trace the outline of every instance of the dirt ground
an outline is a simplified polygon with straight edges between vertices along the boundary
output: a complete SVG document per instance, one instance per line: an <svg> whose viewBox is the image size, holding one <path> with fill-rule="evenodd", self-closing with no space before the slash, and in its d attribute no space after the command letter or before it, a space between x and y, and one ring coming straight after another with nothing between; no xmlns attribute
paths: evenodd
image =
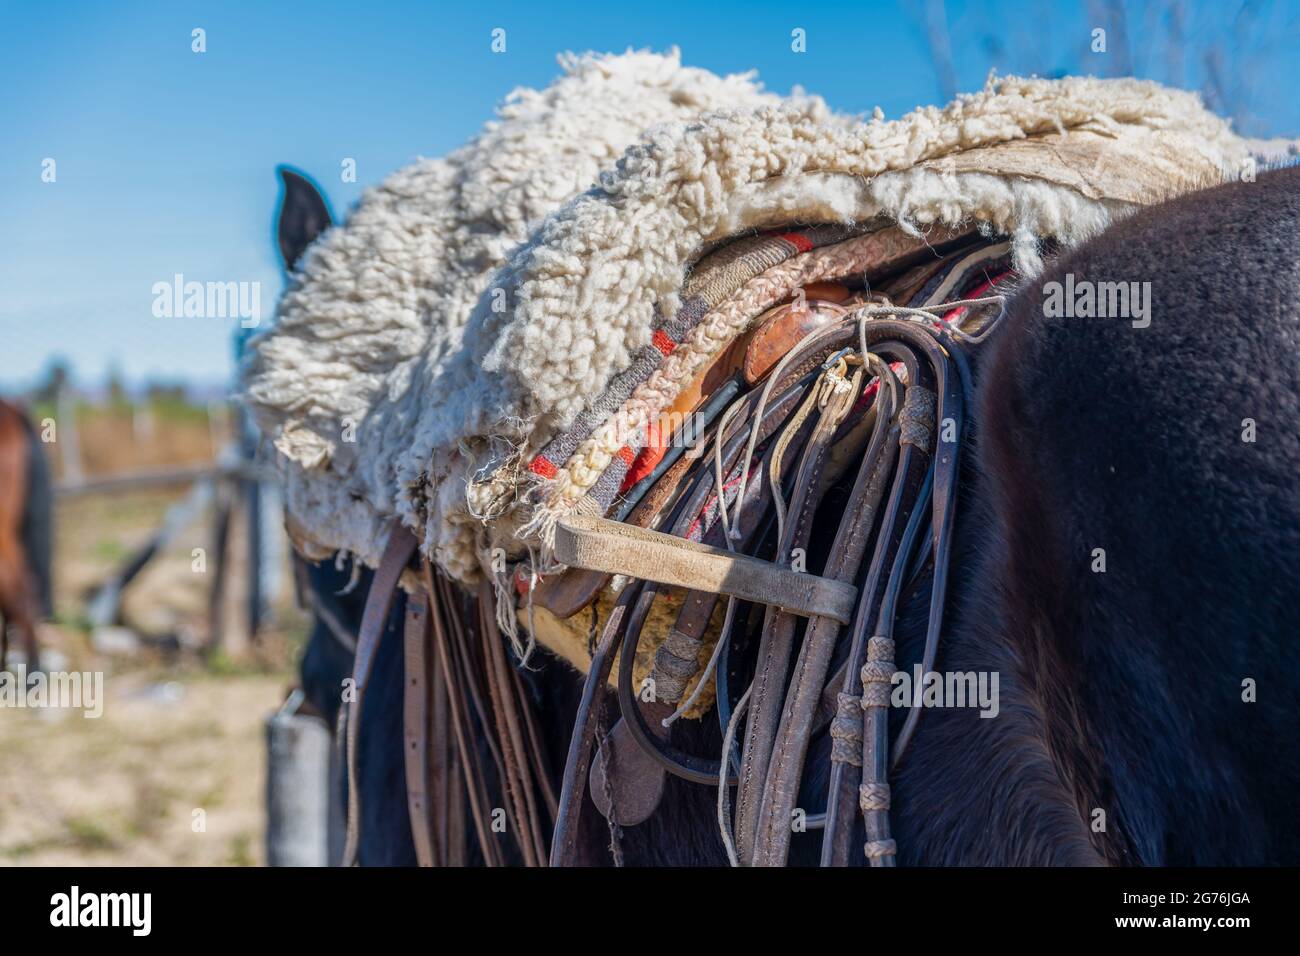
<svg viewBox="0 0 1300 956"><path fill-rule="evenodd" d="M77 711L0 709L0 865L260 865L263 861L265 758L263 719L281 703L288 674L216 674L153 669L106 677L103 715L89 720Z"/></svg>
<svg viewBox="0 0 1300 956"><path fill-rule="evenodd" d="M59 498L55 505L54 618L41 629L42 660L47 670L103 671L105 702L102 718L88 719L75 710L0 708L0 866L67 865L258 865L264 863L265 718L285 700L308 621L294 606L287 567L281 570L285 586L272 608L272 623L256 646L231 654L229 639L208 655L213 560L197 570L193 557L195 548L213 549L212 507L197 515L125 590L121 624L109 642L92 634L87 614L87 596L147 541L188 489L180 487ZM132 445L132 433L116 418L87 412L80 426L88 476L205 460L211 454L206 413L164 420ZM230 574L238 578L243 570L232 561Z"/></svg>

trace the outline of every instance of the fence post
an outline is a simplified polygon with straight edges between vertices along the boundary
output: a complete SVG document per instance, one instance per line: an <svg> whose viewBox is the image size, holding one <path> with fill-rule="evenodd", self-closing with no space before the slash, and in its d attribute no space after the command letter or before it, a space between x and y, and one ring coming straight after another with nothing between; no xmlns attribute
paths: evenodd
<svg viewBox="0 0 1300 956"><path fill-rule="evenodd" d="M56 409L57 443L59 447L62 474L61 481L68 484L77 484L83 480L84 475L77 423L77 403L75 394L66 382L59 385L56 395Z"/></svg>

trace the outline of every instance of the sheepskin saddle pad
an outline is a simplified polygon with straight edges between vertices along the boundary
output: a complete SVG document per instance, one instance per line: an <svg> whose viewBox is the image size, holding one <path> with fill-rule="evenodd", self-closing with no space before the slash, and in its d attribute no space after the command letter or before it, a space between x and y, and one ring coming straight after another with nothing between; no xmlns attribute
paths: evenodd
<svg viewBox="0 0 1300 956"><path fill-rule="evenodd" d="M675 534L734 546L744 527L725 530L729 500L743 502L745 475L763 466L762 415L783 398L763 383L795 381L795 344L844 317L901 317L883 310L909 305L973 330L990 320L989 296L1037 272L1051 250L1079 243L1137 207L1220 181L1247 159L1248 146L1191 94L1136 80L1000 78L944 107L921 107L897 120L840 115L815 96L768 94L750 74L723 77L681 65L676 52L562 57L563 75L544 91L515 90L477 137L448 156L404 167L367 192L344 224L330 230L310 248L244 370L244 396L270 446L286 490L287 526L298 550L312 558L342 550L376 566L394 521L412 530L425 557L448 579L495 589L498 622L520 647L536 639L585 669L593 631L633 575L604 552L637 550L639 539L605 541L609 518L646 535L683 508L680 478L691 468L690 429L725 436L728 404L747 399L754 441L718 470L717 494L702 494ZM858 402L885 378L908 385L902 364L888 374L858 350L814 371L822 418L851 381ZM638 672L678 618L683 590L667 589L644 625ZM828 435L827 470L850 470L833 448L857 448L843 430ZM781 406L781 435L799 436L799 409ZM598 525L603 552L573 528ZM688 648L703 663L711 652L707 639ZM688 566L708 577L712 551ZM716 635L720 610L700 630ZM842 422L860 417L850 402Z"/></svg>

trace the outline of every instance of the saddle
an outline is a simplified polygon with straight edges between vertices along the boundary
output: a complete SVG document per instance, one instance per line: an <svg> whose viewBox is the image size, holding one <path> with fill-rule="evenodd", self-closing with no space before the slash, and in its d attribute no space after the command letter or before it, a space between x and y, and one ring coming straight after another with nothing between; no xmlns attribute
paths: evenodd
<svg viewBox="0 0 1300 956"><path fill-rule="evenodd" d="M968 359L996 322L1002 292L1055 247L1087 240L1130 209L1217 181L1247 155L1246 145L1191 95L1132 80L1001 78L941 109L922 109L893 122L834 116L817 98L771 98L737 76L724 81L651 54L576 59L551 89L521 97L462 151L397 172L313 248L245 370L247 399L285 477L289 532L304 554L347 550L377 571L357 643L354 698L344 712L353 822L356 818L355 736L375 651L396 587L407 591L405 704L408 807L421 863L581 863L576 832L586 793L609 822L616 863L619 831L655 812L668 774L718 789L721 840L736 865L781 865L789 856L790 822L811 743L830 738L831 787L807 821L822 828L823 863L892 865L889 771L915 735L916 707L891 738L885 717L896 656L893 625L904 595L930 594L922 667L932 667L941 637L960 448L970 394ZM539 643L586 675L559 793L553 791L533 702L509 653L526 666ZM672 729L685 720L716 720L724 741L719 753L693 753ZM620 720L604 718L611 696Z"/></svg>
<svg viewBox="0 0 1300 956"><path fill-rule="evenodd" d="M516 572L517 623L588 671L559 795L551 791L530 699L506 658L506 641L486 582L469 602L434 565L421 561L405 625L408 807L421 863L464 861L467 834L452 832L462 790L487 863L573 864L584 789L613 828L638 825L657 809L668 773L736 795L734 830L723 828L732 863L781 866L788 852L789 824L808 746L817 733L831 735L833 768L826 808L812 822L825 828L824 863L847 864L855 834L854 795L864 815L866 860L890 866L895 850L888 827L890 755L885 717L895 658L891 635L900 592L924 578L931 588L931 617L922 666L932 667L940 633L964 408L970 394L966 352L986 335L1000 311L999 291L1013 279L1009 244L964 232L907 238L895 225L881 225L829 244L855 243L854 271L811 285L765 311L701 373L630 462L620 457L618 490L606 501L597 500L603 477L588 503L556 524L555 557L565 570L531 582ZM358 699L347 720L349 750L372 651L398 578L413 571L414 537L400 526L392 533L362 625L357 664ZM684 752L671 741L676 719L718 719L726 743L718 756ZM504 806L514 847L508 855L490 838L492 806ZM605 686L615 693L621 719L605 728ZM914 709L892 752L896 760L914 731ZM574 647L595 625L600 630L588 653Z"/></svg>
<svg viewBox="0 0 1300 956"><path fill-rule="evenodd" d="M854 793L866 816L868 861L888 866L895 850L888 832L888 749L884 717L894 666L891 632L899 593L918 574L931 578L931 622L922 666L932 667L941 624L963 410L969 388L964 351L981 338L999 303L986 293L1011 277L1008 245L963 236L934 249L917 265L907 252L883 257L857 278L863 285L828 299L783 305L762 316L742 355L722 358L739 368L718 390L731 404L719 412L713 395L698 395L703 454L685 466L681 457L629 488L613 519L576 515L559 521L555 556L571 569L539 589L537 599L551 614L575 616L600 588L624 580L593 655L566 771L551 863L571 863L584 777L597 808L619 827L643 822L656 807L666 773L718 788L724 806L730 785L738 787L734 836L723 830L732 863L782 865L788 852L789 824L811 737L830 731L834 778L824 815L824 863L848 863ZM726 741L719 759L680 752L668 742L667 726L692 711L701 686L717 681L716 713ZM648 674L636 677L647 617L656 600L675 591L676 618L666 634L656 634ZM595 689L611 677L616 656L620 720L591 759L598 726ZM748 688L733 701L721 675L737 671L751 675ZM831 662L845 627L851 637L833 674ZM739 667L727 657L748 645L752 658ZM898 738L895 760L913 732L914 717Z"/></svg>

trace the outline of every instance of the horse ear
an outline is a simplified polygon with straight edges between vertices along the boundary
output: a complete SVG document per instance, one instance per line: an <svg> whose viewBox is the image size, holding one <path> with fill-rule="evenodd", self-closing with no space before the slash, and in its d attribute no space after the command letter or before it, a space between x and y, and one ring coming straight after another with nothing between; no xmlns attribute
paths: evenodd
<svg viewBox="0 0 1300 956"><path fill-rule="evenodd" d="M313 182L305 176L285 166L277 168L283 188L277 219L278 244L286 271L292 271L305 250L322 233L333 224L327 203Z"/></svg>

